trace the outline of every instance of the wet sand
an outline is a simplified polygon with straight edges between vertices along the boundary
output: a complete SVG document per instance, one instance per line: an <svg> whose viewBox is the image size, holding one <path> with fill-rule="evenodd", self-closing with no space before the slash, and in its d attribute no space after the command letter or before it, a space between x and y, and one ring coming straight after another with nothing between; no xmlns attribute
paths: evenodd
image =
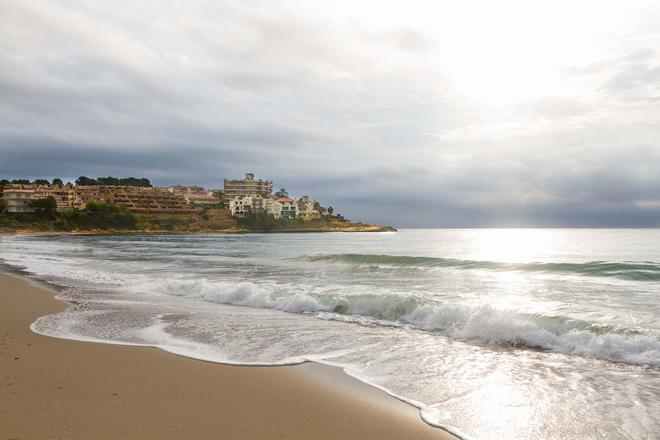
<svg viewBox="0 0 660 440"><path fill-rule="evenodd" d="M250 367L225 365L199 361L174 355L155 348L137 347L90 343L53 338L33 333L28 326L38 317L65 309L68 305L54 298L54 292L16 276L0 273L0 439L339 439L455 439L449 433L425 424L420 418L418 410L346 375L338 369L310 363L297 366L275 367Z"/></svg>

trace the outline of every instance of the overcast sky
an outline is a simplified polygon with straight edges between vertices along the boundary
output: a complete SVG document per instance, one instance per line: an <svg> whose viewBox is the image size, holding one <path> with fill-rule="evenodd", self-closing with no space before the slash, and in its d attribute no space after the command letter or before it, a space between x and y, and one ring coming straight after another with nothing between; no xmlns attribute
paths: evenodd
<svg viewBox="0 0 660 440"><path fill-rule="evenodd" d="M80 1L0 0L0 178L38 177L72 179L78 176L148 177L157 185L182 183L221 187L223 177L239 177L249 170L296 195L309 194L355 220L386 223L404 227L457 226L660 226L660 1L416 1L394 2L347 0L321 1Z"/></svg>

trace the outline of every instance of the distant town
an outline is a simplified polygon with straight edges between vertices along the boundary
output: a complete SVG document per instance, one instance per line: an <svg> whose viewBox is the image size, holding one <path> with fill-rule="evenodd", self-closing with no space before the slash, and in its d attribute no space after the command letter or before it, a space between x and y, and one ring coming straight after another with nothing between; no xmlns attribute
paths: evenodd
<svg viewBox="0 0 660 440"><path fill-rule="evenodd" d="M115 230L191 232L290 231L370 231L393 230L392 228L354 223L307 195L293 197L283 188L273 192L273 180L255 179L253 172L240 179L224 179L223 188L207 189L200 186L177 185L165 187L154 187L147 178L80 177L73 183L64 183L61 179L11 180L0 180L0 231L60 230L65 231Z"/></svg>
<svg viewBox="0 0 660 440"><path fill-rule="evenodd" d="M119 179L110 177L93 179L83 176L79 177L74 184L55 179L51 182L45 179L0 181L0 193L4 202L4 209L10 213L26 213L35 212L38 208L33 201L53 197L57 211L83 210L89 202L100 202L125 208L134 213L180 214L200 213L205 206L214 206L228 209L233 217L244 217L254 214L264 214L271 215L276 219L300 219L304 221L317 220L324 216L333 214L333 207L324 208L316 201L305 195L297 199L290 196L283 187L273 195L273 180L255 179L253 173L246 173L244 179L224 179L224 189L206 189L200 186L188 186L178 185L166 187L153 187L147 178L133 178Z"/></svg>

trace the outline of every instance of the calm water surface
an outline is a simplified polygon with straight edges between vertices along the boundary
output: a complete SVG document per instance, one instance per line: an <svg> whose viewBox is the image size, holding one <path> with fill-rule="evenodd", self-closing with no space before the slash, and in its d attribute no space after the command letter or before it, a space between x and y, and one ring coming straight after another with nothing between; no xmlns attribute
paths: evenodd
<svg viewBox="0 0 660 440"><path fill-rule="evenodd" d="M658 439L660 431L660 230L525 230L406 230L395 233L65 237L0 237L0 259L39 278L65 287L62 296L75 305L67 312L41 318L32 326L37 332L68 338L155 345L170 351L202 359L245 364L284 364L313 360L343 367L347 373L378 386L420 407L423 419L471 439Z"/></svg>

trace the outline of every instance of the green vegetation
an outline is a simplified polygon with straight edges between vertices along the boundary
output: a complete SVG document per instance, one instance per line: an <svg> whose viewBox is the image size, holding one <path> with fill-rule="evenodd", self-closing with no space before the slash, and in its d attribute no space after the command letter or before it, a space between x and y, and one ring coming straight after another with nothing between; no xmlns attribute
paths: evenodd
<svg viewBox="0 0 660 440"><path fill-rule="evenodd" d="M79 230L83 231L98 230L135 230L137 226L137 217L125 209L103 203L89 202L85 209L77 211L56 212L56 204L54 198L50 198L34 200L29 203L36 211L32 213L4 213L0 215L0 230L59 231L70 231Z"/></svg>
<svg viewBox="0 0 660 440"><path fill-rule="evenodd" d="M236 223L240 227L251 230L256 230L271 231L280 229L284 229L288 225L293 225L294 222L298 223L299 219L276 219L272 214L265 214L257 213L245 217L236 219Z"/></svg>
<svg viewBox="0 0 660 440"><path fill-rule="evenodd" d="M27 185L31 184L38 185L50 185L51 183L46 179L36 179L32 182L28 179L15 179L10 181L6 179L2 179L1 181L0 179L0 187L3 186L11 184L22 184ZM55 179L58 180L60 179Z"/></svg>
<svg viewBox="0 0 660 440"><path fill-rule="evenodd" d="M115 186L125 186L148 187L152 187L150 180L146 178L136 178L132 177L126 178L102 177L99 177L95 179L84 176L80 176L75 182L77 185L88 186L96 186L100 185Z"/></svg>
<svg viewBox="0 0 660 440"><path fill-rule="evenodd" d="M253 214L245 217L236 219L237 226L242 230L260 232L318 232L341 231L355 232L366 231L394 231L394 228L375 225L365 225L358 223L353 223L340 217L325 216L325 217L317 220L305 221L301 219L276 219L272 214Z"/></svg>
<svg viewBox="0 0 660 440"><path fill-rule="evenodd" d="M37 199L29 201L29 206L35 211L34 214L38 217L46 219L52 219L56 217L57 211L57 204L55 198L51 196L41 199Z"/></svg>
<svg viewBox="0 0 660 440"><path fill-rule="evenodd" d="M225 208L206 208L200 215L180 214L134 214L123 208L103 203L89 202L85 209L76 211L54 212L53 207L54 200L42 199L33 201L32 206L39 212L29 213L2 213L4 200L0 199L0 231L49 232L138 232L202 233L207 232L319 232L342 231L350 232L393 231L393 228L355 223L332 216L327 216L319 220L305 221L298 219L275 219L271 214L257 214L242 218L233 218Z"/></svg>
<svg viewBox="0 0 660 440"><path fill-rule="evenodd" d="M85 209L77 211L72 211L60 213L62 229L65 230L78 229L82 230L95 229L105 230L110 229L131 230L136 229L137 223L137 219L135 215L124 208L97 202L88 202Z"/></svg>
<svg viewBox="0 0 660 440"><path fill-rule="evenodd" d="M275 193L275 197L278 198L283 198L288 197L289 194L285 188L280 188L280 190L279 191Z"/></svg>

